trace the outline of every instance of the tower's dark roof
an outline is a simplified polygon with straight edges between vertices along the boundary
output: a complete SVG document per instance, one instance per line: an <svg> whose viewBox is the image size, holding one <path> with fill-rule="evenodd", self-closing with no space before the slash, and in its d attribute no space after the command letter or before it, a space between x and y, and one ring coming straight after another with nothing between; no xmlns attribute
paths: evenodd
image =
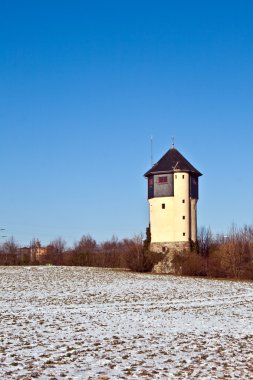
<svg viewBox="0 0 253 380"><path fill-rule="evenodd" d="M146 172L144 176L148 177L149 176L154 174L163 173L170 173L179 171L184 172L189 172L198 176L199 176L203 175L189 163L178 150L173 147L169 150L165 154L150 170Z"/></svg>

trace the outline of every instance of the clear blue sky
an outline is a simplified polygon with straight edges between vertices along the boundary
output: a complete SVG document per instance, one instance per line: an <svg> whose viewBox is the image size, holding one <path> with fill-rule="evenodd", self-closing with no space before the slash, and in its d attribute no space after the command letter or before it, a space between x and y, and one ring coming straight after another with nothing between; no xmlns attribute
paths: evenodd
<svg viewBox="0 0 253 380"><path fill-rule="evenodd" d="M171 145L171 136L175 136L175 146L203 175L200 180L199 225L209 226L216 232L225 232L232 222L242 225L253 222L253 152L253 1L131 1L63 1L26 1L1 0L0 7L0 141L1 176L0 191L0 227L5 227L7 236L14 235L21 244L28 244L33 237L39 237L44 244L61 235L71 244L83 234L90 233L99 241L109 238L114 234L121 238L145 231L148 221L148 204L146 198L146 182L142 175L150 168L150 136L154 136L154 161L158 160Z"/></svg>

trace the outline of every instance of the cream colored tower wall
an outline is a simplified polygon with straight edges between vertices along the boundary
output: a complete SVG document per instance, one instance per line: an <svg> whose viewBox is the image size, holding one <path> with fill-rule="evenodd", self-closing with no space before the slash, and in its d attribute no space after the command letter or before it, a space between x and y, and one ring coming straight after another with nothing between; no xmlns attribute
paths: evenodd
<svg viewBox="0 0 253 380"><path fill-rule="evenodd" d="M174 174L174 197L158 197L149 199L150 209L151 243L174 242L187 242L191 237L191 230L190 209L191 211L189 192L189 173L179 172ZM163 203L166 208L161 208Z"/></svg>
<svg viewBox="0 0 253 380"><path fill-rule="evenodd" d="M174 219L174 204L173 197L157 197L149 200L150 210L150 217L151 239L151 243L156 242L166 242L175 241L175 237L174 228L172 228ZM162 209L162 204L165 204L165 209Z"/></svg>
<svg viewBox="0 0 253 380"><path fill-rule="evenodd" d="M190 200L191 204L191 239L194 243L195 242L197 241L197 199L192 199Z"/></svg>
<svg viewBox="0 0 253 380"><path fill-rule="evenodd" d="M190 237L190 209L189 186L189 173L179 172L174 174L174 213L175 217L174 221L175 235L175 241L189 241Z"/></svg>

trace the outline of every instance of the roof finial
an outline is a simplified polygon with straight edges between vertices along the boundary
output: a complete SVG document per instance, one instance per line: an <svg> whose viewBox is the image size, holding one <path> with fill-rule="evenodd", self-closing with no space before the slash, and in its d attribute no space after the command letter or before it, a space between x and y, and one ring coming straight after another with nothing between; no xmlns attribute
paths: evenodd
<svg viewBox="0 0 253 380"><path fill-rule="evenodd" d="M174 141L175 143L174 139L175 140L173 135L172 137L172 148L173 150L175 146Z"/></svg>

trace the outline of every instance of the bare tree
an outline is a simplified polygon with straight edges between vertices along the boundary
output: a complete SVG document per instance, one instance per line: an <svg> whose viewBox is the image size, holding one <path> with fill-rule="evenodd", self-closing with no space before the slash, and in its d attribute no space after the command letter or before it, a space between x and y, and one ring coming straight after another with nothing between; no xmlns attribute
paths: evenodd
<svg viewBox="0 0 253 380"><path fill-rule="evenodd" d="M66 249L66 241L60 237L56 239L50 242L50 243L47 247L47 257L49 261L53 264L57 265L61 265L63 262L63 255Z"/></svg>
<svg viewBox="0 0 253 380"><path fill-rule="evenodd" d="M11 237L10 239L4 242L2 246L3 262L4 265L10 265L17 264L18 254L19 247L17 242L15 241L14 237Z"/></svg>
<svg viewBox="0 0 253 380"><path fill-rule="evenodd" d="M76 265L87 266L92 266L94 260L93 256L97 250L97 244L95 240L90 236L92 235L83 235L80 240L79 242L75 243L74 250L73 248L73 253L72 264Z"/></svg>
<svg viewBox="0 0 253 380"><path fill-rule="evenodd" d="M210 227L209 228L201 227L198 233L198 252L203 256L208 256L211 246L213 242L213 238L212 233Z"/></svg>
<svg viewBox="0 0 253 380"><path fill-rule="evenodd" d="M232 225L230 232L221 248L221 253L222 257L221 264L224 269L229 277L240 278L243 276L243 271L244 273L248 266L252 266L250 254L250 249L251 229L246 228L242 229L238 229L235 225Z"/></svg>
<svg viewBox="0 0 253 380"><path fill-rule="evenodd" d="M153 266L154 263L152 259L152 255L146 247L144 247L143 240L143 236L144 235L140 234L139 235L135 235L132 239L125 239L124 241L125 257L126 267L127 267L132 270L140 272L146 272L151 270Z"/></svg>
<svg viewBox="0 0 253 380"><path fill-rule="evenodd" d="M102 258L102 266L109 267L119 267L121 266L120 262L121 262L122 249L122 245L118 238L114 235L113 235L111 239L101 243L99 249L101 253L100 257L100 261Z"/></svg>
<svg viewBox="0 0 253 380"><path fill-rule="evenodd" d="M81 251L84 251L93 252L96 250L97 246L97 244L95 240L89 234L87 235L83 235L78 243L76 243L75 248Z"/></svg>

